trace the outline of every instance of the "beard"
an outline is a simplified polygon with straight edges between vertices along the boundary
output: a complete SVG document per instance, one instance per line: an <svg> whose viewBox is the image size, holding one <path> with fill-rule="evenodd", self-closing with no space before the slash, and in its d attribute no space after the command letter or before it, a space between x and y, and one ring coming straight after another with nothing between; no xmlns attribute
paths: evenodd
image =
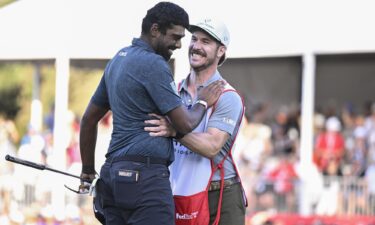
<svg viewBox="0 0 375 225"><path fill-rule="evenodd" d="M194 50L190 49L189 52L189 60L191 68L195 71L201 71L213 65L215 61L215 58L213 57L208 57L206 53L202 51L198 50ZM193 54L197 55L203 58L200 60L204 60L203 62L198 64L199 63L194 63L193 59L192 61Z"/></svg>
<svg viewBox="0 0 375 225"><path fill-rule="evenodd" d="M155 50L156 53L160 55L167 61L169 61L172 55L174 50L175 50L175 47L173 46L167 46L165 45L161 42L159 42L156 49Z"/></svg>

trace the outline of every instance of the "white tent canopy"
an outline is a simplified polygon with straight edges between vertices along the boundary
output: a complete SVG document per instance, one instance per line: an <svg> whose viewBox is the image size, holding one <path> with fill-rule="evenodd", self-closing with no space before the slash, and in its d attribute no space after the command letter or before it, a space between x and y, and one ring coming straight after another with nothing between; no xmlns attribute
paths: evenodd
<svg viewBox="0 0 375 225"><path fill-rule="evenodd" d="M186 0L175 1L189 12L192 21L203 16L219 18L227 24L231 33L231 42L228 57L249 57L302 54L307 50L315 52L337 52L370 51L375 49L375 32L373 28L375 16L372 10L375 4L370 1L342 1L338 0L326 1L322 0L310 1L287 0L283 1L244 1L236 0L220 3L212 0L195 2ZM0 25L1 29L0 44L0 59L21 59L54 58L62 52L70 58L110 58L119 48L129 44L133 37L139 36L140 32L141 21L147 10L158 1L146 0L138 1L104 0L21 0L0 9ZM185 38L185 44L189 38Z"/></svg>

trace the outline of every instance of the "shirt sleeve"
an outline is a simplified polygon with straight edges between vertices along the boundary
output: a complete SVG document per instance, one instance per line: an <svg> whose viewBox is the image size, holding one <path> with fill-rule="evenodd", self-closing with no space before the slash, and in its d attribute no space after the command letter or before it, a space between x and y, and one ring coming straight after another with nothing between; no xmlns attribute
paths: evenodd
<svg viewBox="0 0 375 225"><path fill-rule="evenodd" d="M183 105L180 96L178 95L177 88L175 83L170 69L167 63L160 59L151 65L151 71L149 72L148 79L145 79L145 87L148 93L161 113L164 115L178 106Z"/></svg>
<svg viewBox="0 0 375 225"><path fill-rule="evenodd" d="M91 103L92 102L97 105L104 108L110 108L109 100L108 98L106 85L105 80L105 76L103 75L98 86L91 99Z"/></svg>
<svg viewBox="0 0 375 225"><path fill-rule="evenodd" d="M240 119L243 110L243 106L241 98L236 92L232 91L224 92L216 104L216 106L210 118L208 123L208 127L216 128L226 132L231 135L232 135Z"/></svg>

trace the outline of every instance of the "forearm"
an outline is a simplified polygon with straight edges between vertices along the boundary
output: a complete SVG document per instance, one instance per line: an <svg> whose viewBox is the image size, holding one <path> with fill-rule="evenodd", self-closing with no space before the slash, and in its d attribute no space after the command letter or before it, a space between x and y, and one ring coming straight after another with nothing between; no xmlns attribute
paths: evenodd
<svg viewBox="0 0 375 225"><path fill-rule="evenodd" d="M88 122L82 121L81 129L80 134L80 149L82 164L82 169L85 170L81 172L85 172L89 173L91 171L95 170L95 151L97 135L97 129L98 129L96 124L91 124L91 126Z"/></svg>
<svg viewBox="0 0 375 225"><path fill-rule="evenodd" d="M192 151L211 159L212 158L220 151L223 145L221 144L222 142L218 140L214 137L216 136L209 133L190 133L186 135L181 139L177 141L179 141L179 142L188 148Z"/></svg>
<svg viewBox="0 0 375 225"><path fill-rule="evenodd" d="M98 127L98 123L103 116L108 112L108 108L102 108L92 103L90 103L87 108L83 116L81 121L80 132L80 149L82 164L82 173L91 173L95 172L95 151L97 135Z"/></svg>
<svg viewBox="0 0 375 225"><path fill-rule="evenodd" d="M190 132L195 128L196 128L202 119L206 111L206 109L203 105L199 104L194 104L192 108L188 110L186 106L181 106L167 114L171 123L175 130L180 133L186 134Z"/></svg>

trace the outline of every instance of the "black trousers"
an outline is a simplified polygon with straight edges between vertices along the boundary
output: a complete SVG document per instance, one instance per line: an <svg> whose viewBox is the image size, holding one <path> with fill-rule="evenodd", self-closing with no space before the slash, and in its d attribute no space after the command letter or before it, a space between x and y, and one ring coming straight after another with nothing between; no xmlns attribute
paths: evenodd
<svg viewBox="0 0 375 225"><path fill-rule="evenodd" d="M245 225L245 210L246 210L242 192L241 183L237 183L225 188L224 189L222 203L220 219L219 225ZM216 190L214 191L209 191L208 194L210 214L210 224L212 224L216 217L218 206L220 190Z"/></svg>
<svg viewBox="0 0 375 225"><path fill-rule="evenodd" d="M111 225L126 225L130 224L135 225L174 225L174 205L172 193L169 180L169 171L167 165L155 164L150 164L127 161L121 161L112 163L106 162L101 169L99 191L103 201L104 215L106 220L106 224Z"/></svg>

